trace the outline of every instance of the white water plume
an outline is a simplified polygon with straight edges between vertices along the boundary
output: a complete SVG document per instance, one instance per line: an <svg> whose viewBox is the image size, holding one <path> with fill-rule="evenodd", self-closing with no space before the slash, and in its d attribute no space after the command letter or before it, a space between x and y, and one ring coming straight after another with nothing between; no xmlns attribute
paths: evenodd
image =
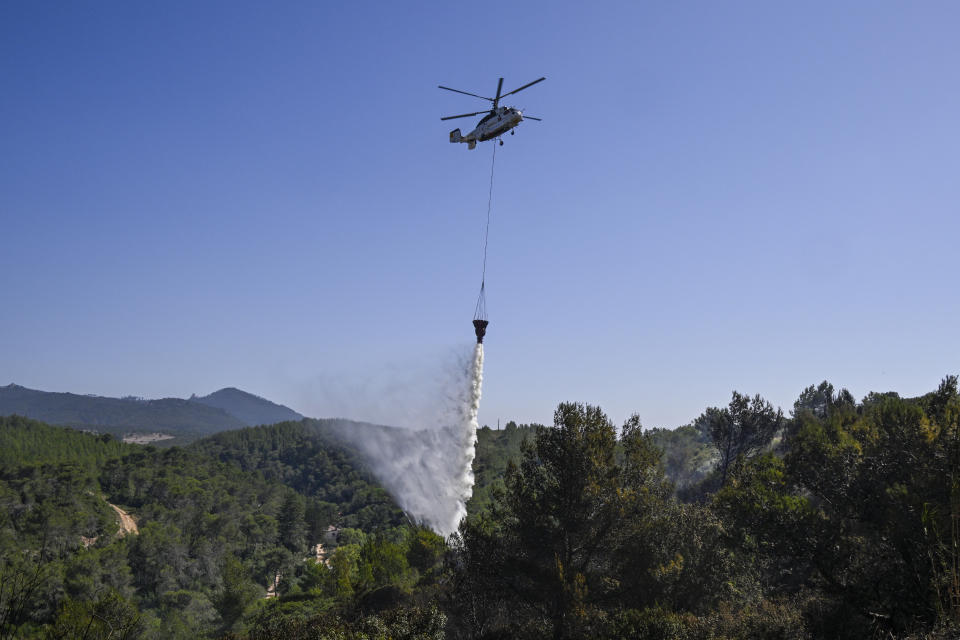
<svg viewBox="0 0 960 640"><path fill-rule="evenodd" d="M472 363L464 361L453 380L446 413L437 428L417 430L387 427L360 429L346 425L336 430L339 436L357 448L367 459L373 473L410 517L427 525L445 537L456 531L462 518L466 516L466 502L471 498L474 480L472 465L474 459L478 425L477 419L482 390L483 348L479 343L475 346Z"/></svg>
<svg viewBox="0 0 960 640"><path fill-rule="evenodd" d="M475 456L475 449L477 440L478 414L482 391L483 367L484 352L482 343L478 342L475 347L473 364L470 379L470 388L462 430L461 428L463 447L459 467L460 472L458 477L456 511L450 527L440 531L443 535L447 536L454 532L463 518L467 515L466 503L472 495L474 480L472 466Z"/></svg>

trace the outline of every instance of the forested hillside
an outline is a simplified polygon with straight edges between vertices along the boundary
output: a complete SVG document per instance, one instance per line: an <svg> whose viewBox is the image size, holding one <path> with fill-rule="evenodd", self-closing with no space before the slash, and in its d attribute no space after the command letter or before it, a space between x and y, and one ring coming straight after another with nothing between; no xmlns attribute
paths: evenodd
<svg viewBox="0 0 960 640"><path fill-rule="evenodd" d="M955 376L947 376L935 391L909 400L890 392L869 394L861 401L825 382L805 388L787 415L761 398L734 392L727 407L709 407L684 430L644 432L636 416L617 428L597 406L560 403L552 427L511 425L503 431L480 430L475 470L478 480L475 507L449 541L407 523L350 449L335 441L323 421L305 421L219 434L185 449L140 447L11 417L0 420L2 443L20 452L0 468L2 568L0 572L0 637L265 638L644 638L679 639L885 638L946 640L960 635L960 532L960 399ZM665 471L699 468L698 456L710 470L678 492ZM138 533L122 534L116 508L136 517Z"/></svg>
<svg viewBox="0 0 960 640"><path fill-rule="evenodd" d="M118 457L135 449L125 444L108 434L96 436L71 429L51 427L40 422L18 416L0 417L0 469L8 469L19 465L59 463L65 462L88 466L92 469L96 469L110 459Z"/></svg>
<svg viewBox="0 0 960 640"><path fill-rule="evenodd" d="M355 450L334 437L329 423L341 421L305 420L221 433L199 441L190 446L190 450L237 466L244 470L259 472L268 480L283 483L309 498L307 507L310 512L322 513L329 523L336 519L341 526L356 527L370 531L386 525L399 525L405 521L403 514L385 490L379 486Z"/></svg>
<svg viewBox="0 0 960 640"><path fill-rule="evenodd" d="M313 556L329 525L362 525L367 532L399 540L434 539L394 528L403 518L388 496L334 444L314 446L294 464L312 493L303 496L297 478L287 477L291 486L269 477L283 466L269 443L254 436L268 430L239 432L233 442L242 444L242 453L221 440L216 447L229 460L274 460L278 466L264 466L265 474L220 460L202 450L162 449L123 444L109 436L97 436L14 416L1 418L0 512L0 637L73 637L84 625L104 617L135 632L127 637L188 638L221 634L262 603L277 575L289 582L305 570L304 557ZM271 441L291 453L297 452L296 424L274 428ZM114 506L134 516L139 534L122 535ZM345 550L366 540L366 535L358 529L341 528ZM350 556L346 569L354 567L359 559ZM350 576L337 583L345 590Z"/></svg>

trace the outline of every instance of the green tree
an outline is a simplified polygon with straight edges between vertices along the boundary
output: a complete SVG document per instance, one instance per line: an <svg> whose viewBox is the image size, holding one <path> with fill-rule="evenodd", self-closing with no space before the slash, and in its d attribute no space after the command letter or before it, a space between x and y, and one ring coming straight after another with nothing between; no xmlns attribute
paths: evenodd
<svg viewBox="0 0 960 640"><path fill-rule="evenodd" d="M359 581L358 561L361 547L355 544L341 544L331 555L329 559L330 565L330 579L328 583L328 594L342 600L352 597L354 593L354 587Z"/></svg>
<svg viewBox="0 0 960 640"><path fill-rule="evenodd" d="M58 640L134 640L144 635L145 627L138 609L133 603L114 591L110 591L103 596L93 601L80 601L68 599L62 604L50 636Z"/></svg>
<svg viewBox="0 0 960 640"><path fill-rule="evenodd" d="M794 403L793 415L797 416L805 411L810 411L817 419L824 419L839 407L854 408L856 403L851 393L846 389L842 389L835 394L833 385L826 381L822 381L818 386L811 385L805 389Z"/></svg>
<svg viewBox="0 0 960 640"><path fill-rule="evenodd" d="M306 549L307 543L306 537L307 533L307 525L305 519L305 507L303 497L293 492L289 492L285 498L282 506L278 515L278 530L280 538L280 543L292 552L302 552Z"/></svg>
<svg viewBox="0 0 960 640"><path fill-rule="evenodd" d="M0 639L17 638L19 628L30 620L35 610L36 599L43 594L50 578L51 568L45 556L46 548L39 554L25 553L19 556L5 552L11 541L4 540L4 553L0 560Z"/></svg>
<svg viewBox="0 0 960 640"><path fill-rule="evenodd" d="M762 399L760 395L750 398L735 391L727 408L709 408L698 420L698 427L710 433L714 445L720 457L718 466L721 486L726 484L730 467L740 456L747 459L757 454L770 444L773 438L783 425L783 414L779 409L775 410L770 403Z"/></svg>
<svg viewBox="0 0 960 640"><path fill-rule="evenodd" d="M359 585L363 590L368 591L390 585L398 585L403 582L409 568L403 547L399 544L386 539L381 536L371 536L361 548L358 561L359 577Z"/></svg>
<svg viewBox="0 0 960 640"><path fill-rule="evenodd" d="M215 597L213 603L222 620L222 629L227 630L231 629L242 616L247 607L261 595L261 589L251 582L245 568L237 558L232 555L227 555L224 559L222 571L222 587Z"/></svg>
<svg viewBox="0 0 960 640"><path fill-rule="evenodd" d="M445 541L443 537L424 527L417 527L411 533L406 554L407 560L410 566L416 569L422 574L427 573L435 567L447 549Z"/></svg>
<svg viewBox="0 0 960 640"><path fill-rule="evenodd" d="M814 555L819 551L813 543L816 532L822 529L821 517L807 496L799 495L788 474L783 459L772 453L767 453L751 460L733 472L728 483L714 495L712 507L725 521L731 545L742 561L749 565L747 569L759 573L762 584L775 585L778 592L794 595L811 580L811 573L815 570Z"/></svg>
<svg viewBox="0 0 960 640"><path fill-rule="evenodd" d="M791 553L793 570L801 573L809 566L810 582L819 593L816 611L807 612L817 626L833 629L837 637L860 637L878 628L898 636L937 620L939 603L946 599L946 589L938 596L938 570L950 554L937 554L937 540L949 540L951 489L944 428L928 419L919 403L888 394L869 394L858 411L836 411L819 420L811 411L801 416L791 447L783 463L788 475L776 490L789 502L808 499L814 516L805 523L784 521L779 544L802 541ZM768 506L760 516L769 523L779 510Z"/></svg>
<svg viewBox="0 0 960 640"><path fill-rule="evenodd" d="M336 522L337 516L337 505L332 503L323 501L313 497L307 500L305 512L305 520L307 527L308 543L312 545L321 542L328 526Z"/></svg>
<svg viewBox="0 0 960 640"><path fill-rule="evenodd" d="M949 375L942 379L936 391L926 395L921 400L921 404L927 416L932 420L942 424L946 422L948 418L947 413L949 407L957 402L958 398L958 379L956 375Z"/></svg>
<svg viewBox="0 0 960 640"><path fill-rule="evenodd" d="M495 502L490 518L466 522L460 533L459 551L468 575L459 587L463 605L458 614L469 620L475 634L501 625L517 636L547 628L554 638L595 636L604 619L604 608L636 586L636 581L618 568L617 559L630 554L627 549L636 544L637 521L649 515L653 504L665 498L668 492L659 471L658 453L643 436L636 416L624 427L623 464L617 464L616 429L598 407L565 402L555 411L554 428L539 428L535 441L523 444L520 465L508 465L505 493ZM486 609L495 606L502 614Z"/></svg>

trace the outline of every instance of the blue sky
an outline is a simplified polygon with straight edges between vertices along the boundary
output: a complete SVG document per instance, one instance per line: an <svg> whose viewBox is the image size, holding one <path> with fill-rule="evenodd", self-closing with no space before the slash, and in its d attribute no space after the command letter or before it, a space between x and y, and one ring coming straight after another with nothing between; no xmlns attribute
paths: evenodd
<svg viewBox="0 0 960 640"><path fill-rule="evenodd" d="M549 421L558 401L579 400L601 405L618 422L637 411L647 427L682 425L738 389L788 408L804 386L827 379L860 397L872 389L922 394L957 369L957 243L960 207L960 49L956 36L960 6L952 2L759 2L525 3L503 6L439 3L2 3L0 22L0 384L105 395L182 396L235 385L316 416L338 415L389 422L423 419L439 380L472 340L470 322L479 282L492 146L449 145L448 130L474 121L441 122L438 117L482 109L482 101L437 89L438 83L487 96L503 75L506 91L544 75L548 80L507 100L545 121L525 123L498 149L487 274L489 327L482 421Z"/></svg>

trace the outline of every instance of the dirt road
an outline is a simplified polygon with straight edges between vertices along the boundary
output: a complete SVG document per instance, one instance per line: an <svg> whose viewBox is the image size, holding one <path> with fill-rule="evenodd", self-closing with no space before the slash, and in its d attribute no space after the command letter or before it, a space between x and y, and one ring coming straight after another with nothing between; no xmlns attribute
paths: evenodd
<svg viewBox="0 0 960 640"><path fill-rule="evenodd" d="M117 506L108 502L107 504L114 509L120 518L121 530L118 535L122 537L128 533L136 535L139 533L137 525L133 517Z"/></svg>

